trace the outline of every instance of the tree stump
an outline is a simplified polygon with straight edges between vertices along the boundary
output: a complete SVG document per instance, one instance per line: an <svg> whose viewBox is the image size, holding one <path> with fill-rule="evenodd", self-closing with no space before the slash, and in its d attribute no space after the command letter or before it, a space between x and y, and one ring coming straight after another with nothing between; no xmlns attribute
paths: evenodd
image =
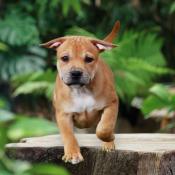
<svg viewBox="0 0 175 175"><path fill-rule="evenodd" d="M27 160L31 162L50 162L65 166L73 175L175 175L175 135L169 134L116 134L116 150L112 152L105 152L100 149L101 142L96 137L96 135L92 134L77 134L76 136L78 140L81 147L81 151L85 161L75 165L68 163L64 163L61 159L63 155L63 145L59 135L53 135L47 136L22 139L20 143L11 143L6 146L6 152L9 157L12 158L24 160Z"/></svg>

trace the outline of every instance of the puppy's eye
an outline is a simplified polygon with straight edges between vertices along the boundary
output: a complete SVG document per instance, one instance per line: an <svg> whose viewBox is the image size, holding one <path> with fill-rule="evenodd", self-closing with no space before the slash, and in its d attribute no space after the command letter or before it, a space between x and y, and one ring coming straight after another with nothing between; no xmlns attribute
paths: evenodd
<svg viewBox="0 0 175 175"><path fill-rule="evenodd" d="M60 58L62 59L61 60L64 62L68 62L69 60L69 56L64 56Z"/></svg>
<svg viewBox="0 0 175 175"><path fill-rule="evenodd" d="M94 58L90 57L91 56L86 56L84 60L86 63L90 63L94 61Z"/></svg>

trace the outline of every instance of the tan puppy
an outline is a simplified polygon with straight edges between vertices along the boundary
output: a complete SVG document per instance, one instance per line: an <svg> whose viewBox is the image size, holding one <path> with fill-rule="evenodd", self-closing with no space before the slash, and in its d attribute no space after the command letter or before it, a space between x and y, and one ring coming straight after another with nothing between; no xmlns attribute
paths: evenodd
<svg viewBox="0 0 175 175"><path fill-rule="evenodd" d="M57 38L41 45L48 48L55 48L57 52L57 62L58 74L55 87L53 100L56 113L56 118L64 144L64 153L63 160L66 162L70 162L74 164L81 162L83 158L80 152L79 146L73 132L73 127L74 125L80 128L87 128L97 124L96 133L97 137L103 141L103 150L109 151L115 148L114 141L114 131L118 110L118 100L113 81L113 75L111 71L101 58L99 58L99 54L103 51L111 49L115 47L115 45L111 43L120 27L120 23L117 21L112 31L104 40L100 40L81 36L70 36Z"/></svg>

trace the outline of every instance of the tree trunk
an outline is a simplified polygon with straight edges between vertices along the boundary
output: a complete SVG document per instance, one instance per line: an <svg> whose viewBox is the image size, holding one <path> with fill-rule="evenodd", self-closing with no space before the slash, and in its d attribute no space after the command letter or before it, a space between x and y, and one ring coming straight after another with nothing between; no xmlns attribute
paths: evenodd
<svg viewBox="0 0 175 175"><path fill-rule="evenodd" d="M61 158L63 155L63 146L59 135L55 135L22 139L20 143L14 143L6 145L6 152L9 157L12 158L24 160L27 160L31 162L50 162L65 166L73 175L175 175L175 135L167 134L116 134L116 150L112 152L104 152L99 148L101 143L94 134L77 134L76 136L80 144L81 148L82 155L84 156L84 161L76 165L73 165L69 163L64 163Z"/></svg>

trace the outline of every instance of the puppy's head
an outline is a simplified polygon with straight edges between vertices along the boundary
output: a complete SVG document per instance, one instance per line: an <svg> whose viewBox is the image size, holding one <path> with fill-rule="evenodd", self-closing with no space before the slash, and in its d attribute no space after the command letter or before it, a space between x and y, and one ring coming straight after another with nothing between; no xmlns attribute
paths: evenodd
<svg viewBox="0 0 175 175"><path fill-rule="evenodd" d="M80 36L67 36L69 37L65 37L57 38L41 45L48 48L55 48L57 52L57 66L59 74L60 77L65 84L69 86L78 85L76 86L81 86L89 84L92 79L94 78L98 65L98 57L100 52L111 49L116 46L114 44L101 40Z"/></svg>

